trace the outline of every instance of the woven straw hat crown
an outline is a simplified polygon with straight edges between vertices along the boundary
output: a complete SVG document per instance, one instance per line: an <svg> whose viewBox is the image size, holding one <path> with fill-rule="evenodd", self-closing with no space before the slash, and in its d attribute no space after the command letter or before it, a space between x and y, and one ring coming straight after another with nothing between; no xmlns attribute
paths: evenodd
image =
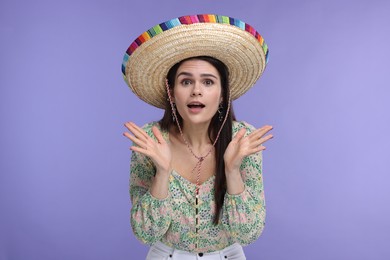
<svg viewBox="0 0 390 260"><path fill-rule="evenodd" d="M177 63L185 59L198 56L208 56L218 59L226 65L229 71L229 84L231 91L231 100L237 99L252 87L262 74L268 61L268 47L261 35L251 26L237 19L225 16L215 15L195 15L176 18L155 26L142 34L130 45L125 54L122 65L122 71L125 81L133 92L144 101L159 108L165 108L167 95L165 86L165 82L169 69Z"/></svg>

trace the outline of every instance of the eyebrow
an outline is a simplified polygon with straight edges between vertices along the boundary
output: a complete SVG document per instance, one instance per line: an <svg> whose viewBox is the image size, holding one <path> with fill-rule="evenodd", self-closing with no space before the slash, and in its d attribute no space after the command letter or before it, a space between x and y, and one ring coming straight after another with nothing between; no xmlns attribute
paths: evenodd
<svg viewBox="0 0 390 260"><path fill-rule="evenodd" d="M176 78L178 78L178 77L183 75L186 76L193 76L193 74L188 72L182 72L178 74ZM215 75L206 73L204 73L199 76L204 77L211 77L217 79L218 79Z"/></svg>

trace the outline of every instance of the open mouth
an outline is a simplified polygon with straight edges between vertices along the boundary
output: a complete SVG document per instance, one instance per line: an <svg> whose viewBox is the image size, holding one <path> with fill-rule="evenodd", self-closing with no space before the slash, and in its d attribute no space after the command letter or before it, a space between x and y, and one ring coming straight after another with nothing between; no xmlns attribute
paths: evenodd
<svg viewBox="0 0 390 260"><path fill-rule="evenodd" d="M187 105L189 108L204 108L205 106L205 105L201 103L196 103L198 102L194 103L196 102L192 103L191 103Z"/></svg>

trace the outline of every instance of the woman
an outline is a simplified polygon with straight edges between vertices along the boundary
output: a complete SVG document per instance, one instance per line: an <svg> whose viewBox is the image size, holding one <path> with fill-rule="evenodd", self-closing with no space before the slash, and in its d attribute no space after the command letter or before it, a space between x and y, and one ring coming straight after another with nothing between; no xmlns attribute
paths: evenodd
<svg viewBox="0 0 390 260"><path fill-rule="evenodd" d="M150 104L166 109L163 118L158 122L150 123L141 128L131 122L124 124L129 131L123 134L133 142L131 165L130 194L132 199L131 222L134 233L142 242L152 245L146 259L246 259L241 246L255 241L264 229L265 207L261 167L261 151L266 148L262 145L273 136L267 133L273 128L268 125L257 129L247 123L235 121L231 101L243 94L254 84L264 70L267 60L268 50L261 37L253 28L236 19L223 16L198 15L182 17L163 23L143 34L131 45L125 56L123 70L126 82L139 97Z"/></svg>

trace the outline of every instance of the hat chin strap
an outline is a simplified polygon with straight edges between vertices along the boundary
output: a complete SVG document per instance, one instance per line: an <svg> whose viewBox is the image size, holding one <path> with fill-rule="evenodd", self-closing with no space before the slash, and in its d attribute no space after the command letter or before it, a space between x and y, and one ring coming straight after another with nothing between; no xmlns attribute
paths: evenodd
<svg viewBox="0 0 390 260"><path fill-rule="evenodd" d="M190 152L197 160L195 167L191 170L191 174L192 176L196 169L196 191L195 189L196 195L195 203L196 217L196 235L198 235L198 226L199 222L198 209L198 201L199 195L200 181L201 167L203 162L209 154L210 154L216 143L219 138L220 134L229 114L230 110L231 96L229 90L229 98L227 110L223 121L217 135L215 140L212 146L207 153L203 156L199 156L194 153L191 147L185 138L178 120L176 112L176 109L174 109L174 105L170 91L169 86L168 80L166 78L165 82L168 95L168 97L172 112L172 114L177 125L181 136L186 145ZM196 246L197 248L197 244L196 242Z"/></svg>

